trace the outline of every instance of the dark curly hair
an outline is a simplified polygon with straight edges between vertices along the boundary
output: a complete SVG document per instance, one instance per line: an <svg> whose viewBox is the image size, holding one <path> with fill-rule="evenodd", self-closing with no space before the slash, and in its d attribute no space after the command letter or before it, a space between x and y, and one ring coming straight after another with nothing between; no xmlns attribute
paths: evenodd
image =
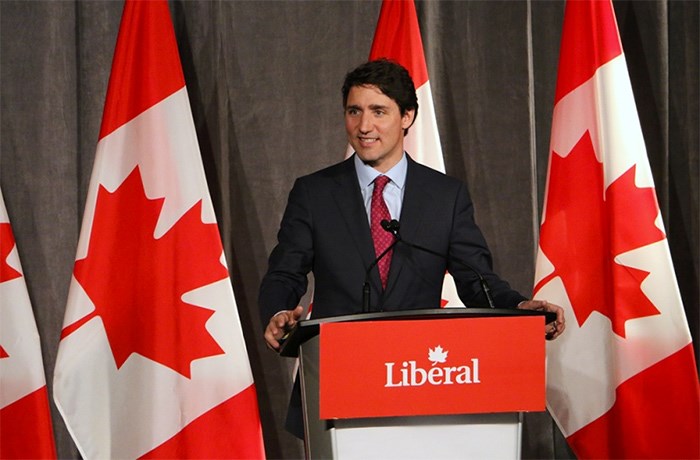
<svg viewBox="0 0 700 460"><path fill-rule="evenodd" d="M384 58L368 61L346 74L342 88L343 108L347 103L348 95L352 87L369 85L375 86L384 94L396 102L403 117L408 110L414 110L414 122L418 112L418 103L414 83L407 69L395 62ZM408 129L403 132L407 133Z"/></svg>

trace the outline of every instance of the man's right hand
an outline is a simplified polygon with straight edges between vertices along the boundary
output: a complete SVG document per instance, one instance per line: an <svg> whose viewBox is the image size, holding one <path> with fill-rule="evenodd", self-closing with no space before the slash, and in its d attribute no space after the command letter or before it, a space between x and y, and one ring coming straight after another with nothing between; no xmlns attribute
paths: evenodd
<svg viewBox="0 0 700 460"><path fill-rule="evenodd" d="M280 344L279 340L292 329L300 318L303 312L303 307L300 305L293 310L280 311L271 318L266 328L264 335L265 340L268 347L279 352Z"/></svg>

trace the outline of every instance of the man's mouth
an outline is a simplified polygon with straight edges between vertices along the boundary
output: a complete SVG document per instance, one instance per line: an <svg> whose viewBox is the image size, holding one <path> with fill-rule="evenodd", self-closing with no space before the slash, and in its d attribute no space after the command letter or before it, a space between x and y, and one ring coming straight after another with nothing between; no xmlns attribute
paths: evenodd
<svg viewBox="0 0 700 460"><path fill-rule="evenodd" d="M360 137L358 138L361 144L365 145L369 145L374 143L378 141L379 139L375 137Z"/></svg>

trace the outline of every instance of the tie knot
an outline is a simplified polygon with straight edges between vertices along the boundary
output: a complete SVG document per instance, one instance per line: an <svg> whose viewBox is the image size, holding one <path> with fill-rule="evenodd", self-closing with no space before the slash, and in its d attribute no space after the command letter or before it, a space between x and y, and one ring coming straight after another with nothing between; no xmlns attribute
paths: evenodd
<svg viewBox="0 0 700 460"><path fill-rule="evenodd" d="M384 175L380 175L376 177L374 181L374 185L373 194L381 194L386 185L390 182L390 178Z"/></svg>

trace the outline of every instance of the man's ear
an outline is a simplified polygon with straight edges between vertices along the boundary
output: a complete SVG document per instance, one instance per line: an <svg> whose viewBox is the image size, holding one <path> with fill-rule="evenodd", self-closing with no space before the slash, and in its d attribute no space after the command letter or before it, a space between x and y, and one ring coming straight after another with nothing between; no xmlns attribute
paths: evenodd
<svg viewBox="0 0 700 460"><path fill-rule="evenodd" d="M415 120L415 109L410 109L405 111L405 112L402 116L402 127L403 129L407 129L412 126Z"/></svg>

